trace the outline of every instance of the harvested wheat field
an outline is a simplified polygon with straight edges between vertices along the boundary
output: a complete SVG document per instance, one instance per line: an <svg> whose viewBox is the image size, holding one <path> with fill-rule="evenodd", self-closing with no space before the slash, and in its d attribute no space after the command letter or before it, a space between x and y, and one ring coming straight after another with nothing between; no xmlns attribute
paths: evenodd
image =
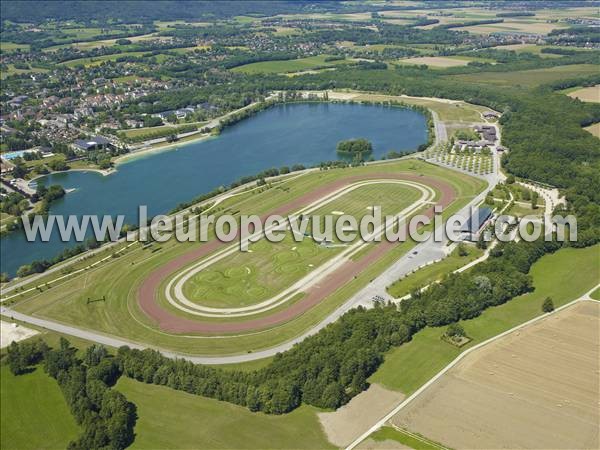
<svg viewBox="0 0 600 450"><path fill-rule="evenodd" d="M599 448L600 414L600 365L598 356L600 349L600 303L587 301L577 303L526 328L510 334L474 352L459 363L393 418L394 424L456 449L467 448L495 448L580 449Z"/></svg>
<svg viewBox="0 0 600 450"><path fill-rule="evenodd" d="M402 64L427 65L427 66L444 68L451 67L462 66L466 66L469 62L469 60L457 59L446 57L442 57L435 56L431 57L419 57L404 59L397 61Z"/></svg>
<svg viewBox="0 0 600 450"><path fill-rule="evenodd" d="M379 420L389 411L404 399L404 395L398 392L388 390L377 384L372 384L368 389L355 397L348 403L334 412L317 414L321 423L330 442L339 447L344 447L349 444L355 439L368 430L371 425Z"/></svg>
<svg viewBox="0 0 600 450"><path fill-rule="evenodd" d="M588 102L600 103L600 85L593 86L582 88L569 93L568 95L571 97L580 99L581 101Z"/></svg>

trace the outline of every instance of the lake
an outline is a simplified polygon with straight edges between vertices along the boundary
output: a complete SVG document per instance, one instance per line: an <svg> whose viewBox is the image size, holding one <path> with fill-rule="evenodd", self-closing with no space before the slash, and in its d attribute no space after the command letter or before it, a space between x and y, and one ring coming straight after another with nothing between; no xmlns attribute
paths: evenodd
<svg viewBox="0 0 600 450"><path fill-rule="evenodd" d="M106 214L127 216L126 223L137 223L138 205L147 205L150 216L168 212L178 204L237 180L243 176L252 175L272 167L291 166L298 163L308 166L337 159L336 145L341 139L366 138L373 143L373 157L378 160L389 151L414 151L427 140L426 118L420 112L396 107L350 104L301 103L275 106L225 129L221 135L215 138L183 144L175 148L133 158L117 166L117 172L107 176L94 172L69 172L52 174L37 181L47 185L59 184L68 190L75 189L51 206L51 213L61 215ZM49 259L75 243L63 242L56 235L48 242L27 242L23 232L14 232L0 239L0 271L14 275L19 267L34 260Z"/></svg>

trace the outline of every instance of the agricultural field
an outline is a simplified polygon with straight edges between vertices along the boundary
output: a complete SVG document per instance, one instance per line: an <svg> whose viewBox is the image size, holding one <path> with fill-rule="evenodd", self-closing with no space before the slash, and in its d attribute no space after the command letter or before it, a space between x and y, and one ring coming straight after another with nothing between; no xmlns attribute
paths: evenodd
<svg viewBox="0 0 600 450"><path fill-rule="evenodd" d="M353 61L344 59L331 61L326 61L329 55L319 55L310 57L292 60L274 61L267 61L248 64L233 68L232 71L236 72L240 72L248 74L273 73L287 73L296 72L333 67L342 64L348 64Z"/></svg>
<svg viewBox="0 0 600 450"><path fill-rule="evenodd" d="M520 86L528 88L534 87L539 85L570 78L587 76L597 74L598 68L596 65L588 64L579 64L577 65L558 66L548 68L509 72L486 72L467 74L452 75L449 77L462 82L467 82L481 84L491 84L501 86Z"/></svg>
<svg viewBox="0 0 600 450"><path fill-rule="evenodd" d="M74 59L59 64L68 67L74 67L80 65L87 67L93 67L101 64L107 61L115 61L120 58L137 57L144 55L147 52L129 52L125 53L121 53L85 58ZM159 55L164 57L167 55Z"/></svg>
<svg viewBox="0 0 600 450"><path fill-rule="evenodd" d="M445 448L438 444L427 439L417 434L402 430L396 427L389 426L385 426L380 429L371 435L366 440L359 444L357 448L361 450L392 449L403 449L407 448L423 450L436 450Z"/></svg>
<svg viewBox="0 0 600 450"><path fill-rule="evenodd" d="M600 283L600 261L597 256L600 249L600 244L583 249L567 248L543 257L533 265L530 273L533 279L534 291L517 297L502 305L485 310L479 317L460 322L471 341L464 347L458 348L440 339L444 328L426 328L417 333L410 342L399 347L388 353L383 364L369 381L381 384L388 388L398 390L406 395L410 395L459 355L463 351L500 333L540 315L542 302L549 295L552 299L555 307L559 307L581 296ZM580 270L585 267L590 270ZM564 283L565 278L570 283Z"/></svg>
<svg viewBox="0 0 600 450"><path fill-rule="evenodd" d="M600 139L600 123L595 123L597 124L594 124L584 128L585 130L589 132L593 135Z"/></svg>
<svg viewBox="0 0 600 450"><path fill-rule="evenodd" d="M478 25L456 28L457 31L466 31L470 33L479 34L504 33L512 33L535 34L545 35L555 29L567 28L566 24L556 23L549 23L533 20L515 20L505 19L505 21L500 23Z"/></svg>
<svg viewBox="0 0 600 450"><path fill-rule="evenodd" d="M149 274L183 255L203 250L204 244L169 242L163 244L155 243L145 248L135 244L116 257L102 263L89 270L62 281L57 285L45 285L39 290L20 295L12 301L18 311L56 320L185 353L202 354L226 354L258 350L292 338L319 321L362 287L377 274L411 248L411 241L395 246L355 277L348 273L349 280L339 289L331 292L315 290L290 299L290 307L295 307L308 301L319 301L302 314L275 328L270 328L260 333L250 333L216 339L204 339L161 330L139 305L139 290ZM474 178L417 161L406 161L348 169L340 169L294 177L258 191L252 191L229 199L219 205L220 211L229 211L238 214L263 214L328 184L361 174L397 172L410 178L421 175L449 184L461 200L451 203L444 213L450 215L482 189L484 183ZM196 317L178 310L166 302L161 293L156 304L165 311L193 323L205 323L218 327L235 327L246 326L243 318L202 318L202 322ZM255 321L286 313L285 304L269 312L257 314ZM372 258L379 246L368 246L356 258ZM160 293L164 290L166 280L159 285Z"/></svg>
<svg viewBox="0 0 600 450"><path fill-rule="evenodd" d="M0 446L4 449L48 449L65 448L70 441L78 436L80 431L72 416L56 381L48 376L41 367L37 367L33 372L17 376L12 374L7 365L3 364L0 368L0 395L2 432L0 436Z"/></svg>
<svg viewBox="0 0 600 450"><path fill-rule="evenodd" d="M585 102L600 103L600 85L591 86L583 88L579 88L575 90L568 93L570 97L578 99Z"/></svg>
<svg viewBox="0 0 600 450"><path fill-rule="evenodd" d="M456 58L436 56L437 57L427 57L423 56L425 57L409 58L396 61L401 64L416 65L426 65L432 68L442 68L455 67L466 66L469 62L469 60Z"/></svg>
<svg viewBox="0 0 600 450"><path fill-rule="evenodd" d="M600 303L587 301L575 304L553 315L501 338L467 356L390 420L393 424L410 430L454 448L495 448L502 446L513 448L597 448L600 444L598 430L600 418L597 401L600 396L597 374L599 370L598 353L600 349Z"/></svg>
<svg viewBox="0 0 600 450"><path fill-rule="evenodd" d="M136 440L130 449L181 449L185 448L238 449L263 449L267 448L298 449L322 449L335 448L329 443L318 421L316 408L303 406L288 414L278 416L250 412L247 408L174 390L164 386L149 385L122 376L115 387L137 406Z"/></svg>

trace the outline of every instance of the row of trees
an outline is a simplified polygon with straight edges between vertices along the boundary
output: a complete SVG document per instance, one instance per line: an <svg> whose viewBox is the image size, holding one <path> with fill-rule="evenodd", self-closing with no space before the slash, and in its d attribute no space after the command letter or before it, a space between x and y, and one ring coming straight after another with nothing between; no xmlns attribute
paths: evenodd
<svg viewBox="0 0 600 450"><path fill-rule="evenodd" d="M282 354L278 354L267 367L253 372L229 371L167 358L152 349L142 351L125 347L119 349L117 358L123 374L142 382L168 386L172 388L245 406L251 410L275 414L287 413L303 403L323 408L337 408L368 387L366 379L382 364L384 352L410 340L412 335L426 326L440 326L475 317L488 307L501 304L516 296L532 289L530 277L527 273L532 264L544 254L561 248L559 243L539 241L534 243L504 244L494 249L490 260L477 266L470 272L452 275L423 292L415 292L398 306L391 304L368 310L360 308L348 312L336 322Z"/></svg>
<svg viewBox="0 0 600 450"><path fill-rule="evenodd" d="M8 351L7 360L12 374L19 375L30 370L32 365L43 362L44 371L50 376L56 379L76 421L84 429L80 437L69 444L68 448L72 450L107 449L124 449L134 441L134 428L137 418L135 405L127 401L124 395L110 387L114 385L121 373L116 360L108 355L104 347L95 345L88 348L82 360L77 357L77 350L61 337L59 349L51 349L42 341L25 342L20 344L13 342Z"/></svg>

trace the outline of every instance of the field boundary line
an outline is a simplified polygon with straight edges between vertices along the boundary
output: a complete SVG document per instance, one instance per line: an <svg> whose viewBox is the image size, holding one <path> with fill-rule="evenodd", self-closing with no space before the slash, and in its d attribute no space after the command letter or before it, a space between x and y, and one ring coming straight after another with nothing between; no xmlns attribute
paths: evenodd
<svg viewBox="0 0 600 450"><path fill-rule="evenodd" d="M594 288L584 294L580 297L560 307L549 313L545 313L507 330L480 343L466 350L458 356L428 381L387 414L368 430L346 447L346 450L352 450L370 435L382 427L388 421L400 411L426 390L451 369L455 366L467 356L473 352L493 342L514 332L553 315L579 302L586 301L594 301L588 296L600 286L598 283Z"/></svg>

